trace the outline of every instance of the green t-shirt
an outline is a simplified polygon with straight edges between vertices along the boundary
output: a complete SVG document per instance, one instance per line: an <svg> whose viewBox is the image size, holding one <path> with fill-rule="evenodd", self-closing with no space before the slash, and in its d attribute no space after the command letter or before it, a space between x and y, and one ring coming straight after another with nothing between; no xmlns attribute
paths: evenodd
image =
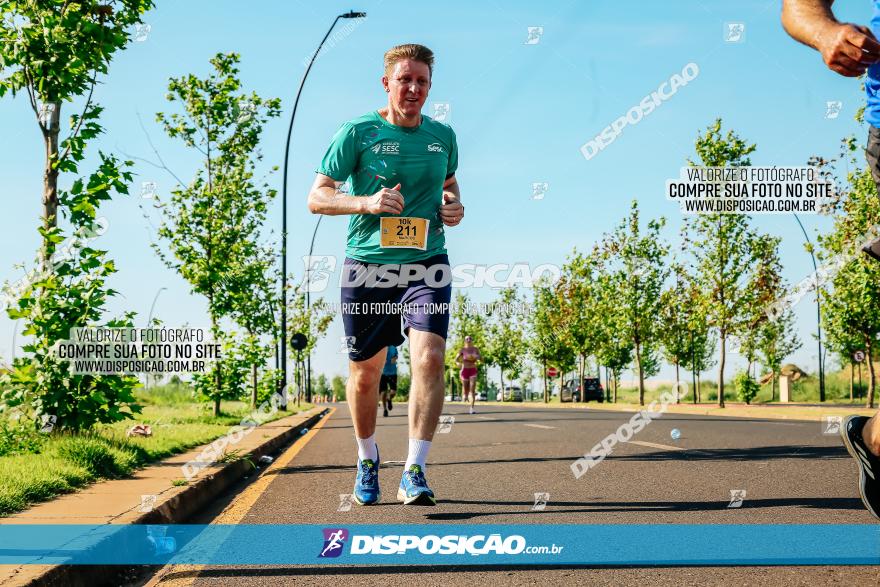
<svg viewBox="0 0 880 587"><path fill-rule="evenodd" d="M350 216L346 253L348 257L367 263L398 264L418 261L446 252L444 228L439 216L444 181L456 172L458 161L458 151L455 135L451 127L423 115L421 125L412 128L393 125L383 118L376 110L343 124L334 137L317 171L338 181L350 183L350 193L358 197L372 195L384 187L391 188L400 183L405 206L400 216L424 218L430 220L425 250L405 248L380 248L380 217L391 214L355 214Z"/></svg>

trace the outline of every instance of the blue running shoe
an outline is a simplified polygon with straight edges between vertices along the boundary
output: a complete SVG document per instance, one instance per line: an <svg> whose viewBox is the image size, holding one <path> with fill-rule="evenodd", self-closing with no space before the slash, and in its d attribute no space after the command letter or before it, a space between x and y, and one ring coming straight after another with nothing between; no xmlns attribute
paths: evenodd
<svg viewBox="0 0 880 587"><path fill-rule="evenodd" d="M423 472L420 466L413 464L404 473L398 490L397 499L407 505L413 505L432 506L436 505L436 500L433 492L428 486Z"/></svg>
<svg viewBox="0 0 880 587"><path fill-rule="evenodd" d="M363 459L357 465L358 469L353 494L355 501L361 505L372 505L378 503L381 497L380 487L378 477L379 462L377 449L377 460Z"/></svg>

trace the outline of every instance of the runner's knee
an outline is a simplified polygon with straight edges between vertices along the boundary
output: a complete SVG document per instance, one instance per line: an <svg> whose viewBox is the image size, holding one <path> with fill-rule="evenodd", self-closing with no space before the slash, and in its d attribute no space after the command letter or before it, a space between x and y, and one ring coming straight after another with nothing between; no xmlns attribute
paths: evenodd
<svg viewBox="0 0 880 587"><path fill-rule="evenodd" d="M355 392L362 393L367 393L372 391L378 389L380 377L380 369L372 369L364 367L350 371L349 382Z"/></svg>
<svg viewBox="0 0 880 587"><path fill-rule="evenodd" d="M431 373L442 373L444 370L444 354L443 350L438 348L427 347L420 349L414 359L415 364L417 364L419 369Z"/></svg>

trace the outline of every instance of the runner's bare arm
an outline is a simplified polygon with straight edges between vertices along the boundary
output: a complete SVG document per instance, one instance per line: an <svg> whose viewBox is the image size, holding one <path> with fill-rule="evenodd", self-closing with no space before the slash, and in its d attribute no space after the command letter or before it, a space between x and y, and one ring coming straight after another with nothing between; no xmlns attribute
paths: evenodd
<svg viewBox="0 0 880 587"><path fill-rule="evenodd" d="M834 16L831 7L833 0L783 0L782 23L789 35L800 42L818 50L829 69L848 77L855 77L862 74L869 65L880 60L880 44L869 28L865 26L839 22Z"/></svg>
<svg viewBox="0 0 880 587"><path fill-rule="evenodd" d="M308 210L315 214L335 215L366 214L377 214L381 213L398 214L402 213L404 201L403 197L399 190L402 186L399 184L393 188L383 188L374 194L366 197L354 197L350 194L338 191L338 186L344 182L339 182L328 176L318 173L308 196Z"/></svg>
<svg viewBox="0 0 880 587"><path fill-rule="evenodd" d="M442 222L447 226L457 226L463 218L464 214L464 207L460 202L460 189L454 173L450 178L446 179L443 186L443 204L440 208L440 217Z"/></svg>

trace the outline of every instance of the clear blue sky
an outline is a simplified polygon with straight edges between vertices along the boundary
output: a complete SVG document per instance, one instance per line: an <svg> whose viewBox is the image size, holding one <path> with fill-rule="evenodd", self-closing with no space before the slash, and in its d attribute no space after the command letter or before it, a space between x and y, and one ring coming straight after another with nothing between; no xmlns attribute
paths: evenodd
<svg viewBox="0 0 880 587"><path fill-rule="evenodd" d="M462 224L446 233L452 262L492 263L562 263L574 246L586 249L625 215L631 199L638 199L646 216L667 216L669 237L674 240L682 215L664 196L664 185L692 154L694 135L718 117L759 148L752 159L755 165L800 166L812 155L834 156L842 136L866 133L852 119L864 101L859 82L829 73L816 53L790 40L779 25L779 0L685 0L669 3L610 0L583 2L466 2L420 3L386 0L353 3L269 0L255 4L219 0L157 1L158 8L146 15L150 36L117 56L96 92L107 133L90 148L153 159L138 114L160 153L179 176L190 179L197 164L191 153L163 137L153 115L170 107L164 98L168 77L208 72L208 58L221 50L241 53L244 87L284 99L284 114L269 126L262 142L267 165L281 164L287 120L304 64L336 14L352 9L368 11L369 17L320 57L309 76L295 125L289 188L290 269L300 276L315 218L304 204L315 168L340 123L386 103L381 83L383 51L398 43L417 42L430 46L437 56L429 102L450 102L460 150L459 180L468 215ZM165 172L139 162L131 197L117 199L102 210L111 225L97 243L110 251L120 270L111 284L123 294L111 304L113 311L136 310L143 324L157 290L165 286L154 312L168 325L206 326L205 304L177 274L163 266L148 246L151 229L139 210L141 181L155 181L166 195L175 181ZM0 100L2 194L0 279L17 279L22 273L13 265L32 259L37 248L43 142L24 98ZM699 64L700 76L588 162L578 148L689 62ZM791 284L810 274L811 264L795 221L787 216L756 216L754 225L780 237L785 276ZM800 334L806 345L793 359L809 370L815 369L815 304L806 299L796 307ZM338 351L341 323L337 318L313 360L317 372L345 374L347 367ZM339 217L326 219L318 235L315 253L343 257L346 219ZM834 7L841 19L866 24L870 17L870 2L847 2ZM4 315L0 317L0 358L11 356L14 324ZM745 23L744 42L726 43L722 35L727 22ZM828 100L840 100L844 106L838 119L824 118ZM828 229L829 219L805 215L807 230ZM545 199L531 200L531 182L549 182ZM539 44L525 44L529 26L544 27ZM490 301L497 292L484 288L467 292L478 301ZM280 200L270 218L280 227ZM338 287L323 294L337 302ZM280 189L280 173L270 179Z"/></svg>

